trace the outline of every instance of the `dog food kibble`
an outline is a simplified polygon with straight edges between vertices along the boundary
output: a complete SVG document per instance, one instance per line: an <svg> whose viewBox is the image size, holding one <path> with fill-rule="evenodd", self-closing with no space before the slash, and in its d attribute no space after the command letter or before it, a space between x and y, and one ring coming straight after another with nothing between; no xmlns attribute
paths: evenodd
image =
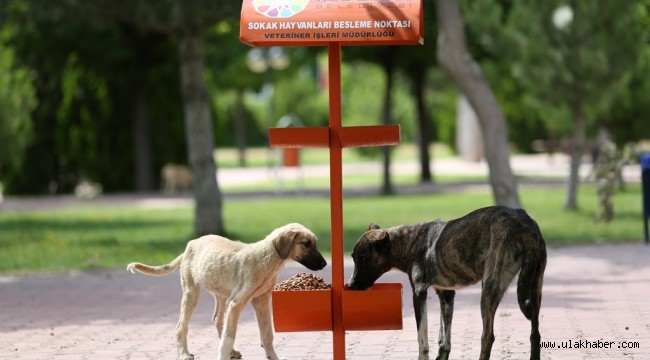
<svg viewBox="0 0 650 360"><path fill-rule="evenodd" d="M317 276L310 273L298 273L292 277L281 282L275 285L274 290L277 291L286 291L309 290L326 290L331 289L331 285L325 282L323 278Z"/></svg>

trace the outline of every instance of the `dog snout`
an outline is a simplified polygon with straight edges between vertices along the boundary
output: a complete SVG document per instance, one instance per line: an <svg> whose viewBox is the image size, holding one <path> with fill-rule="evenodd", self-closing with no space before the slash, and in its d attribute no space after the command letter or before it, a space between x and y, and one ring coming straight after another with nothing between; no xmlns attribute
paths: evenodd
<svg viewBox="0 0 650 360"><path fill-rule="evenodd" d="M355 290L364 290L357 279L357 275L356 266L354 272L350 280L348 286L350 289Z"/></svg>
<svg viewBox="0 0 650 360"><path fill-rule="evenodd" d="M309 269L315 271L322 270L327 264L327 262L322 255L318 252L311 252L308 256L304 256L297 261Z"/></svg>
<svg viewBox="0 0 650 360"><path fill-rule="evenodd" d="M327 262L324 258L320 253L318 253L318 257L315 260L315 268L310 270L321 270L327 266Z"/></svg>
<svg viewBox="0 0 650 360"><path fill-rule="evenodd" d="M355 263L355 265L348 287L353 290L366 290L372 287L375 282L381 275L376 273L370 268L366 267L362 267Z"/></svg>
<svg viewBox="0 0 650 360"><path fill-rule="evenodd" d="M317 271L321 270L326 266L326 262L300 262L310 270Z"/></svg>
<svg viewBox="0 0 650 360"><path fill-rule="evenodd" d="M321 262L320 267L319 271L320 270L326 267L327 265L327 261L323 258L321 256Z"/></svg>
<svg viewBox="0 0 650 360"><path fill-rule="evenodd" d="M353 277L352 277L348 285L349 288L353 290L366 290L371 286L363 286Z"/></svg>
<svg viewBox="0 0 650 360"><path fill-rule="evenodd" d="M348 286L350 289L355 290L360 290L357 283L356 282L354 278L352 278L349 283Z"/></svg>
<svg viewBox="0 0 650 360"><path fill-rule="evenodd" d="M327 266L327 262L319 251L315 250L313 250L311 255L313 256L316 269L314 270L320 270Z"/></svg>

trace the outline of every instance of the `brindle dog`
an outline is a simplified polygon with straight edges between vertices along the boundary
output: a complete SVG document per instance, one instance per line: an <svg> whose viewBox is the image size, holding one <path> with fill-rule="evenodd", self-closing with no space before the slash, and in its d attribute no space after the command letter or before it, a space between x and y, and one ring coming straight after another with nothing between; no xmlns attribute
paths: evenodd
<svg viewBox="0 0 650 360"><path fill-rule="evenodd" d="M480 359L489 359L494 338L493 328L495 312L504 294L515 275L519 272L517 294L520 310L532 322L531 341L531 359L540 359L539 315L542 293L543 275L546 264L546 248L539 226L524 210L494 206L476 210L458 219L447 222L440 220L429 222L385 228L372 224L355 245L352 255L355 265L349 287L356 290L368 289L384 273L395 268L407 273L413 290L413 302L417 325L420 360L428 359L429 348L427 336L427 290L431 286L435 289L441 303L441 310L438 359L448 359L451 346L451 326L455 290L482 281L481 310L483 325Z"/></svg>

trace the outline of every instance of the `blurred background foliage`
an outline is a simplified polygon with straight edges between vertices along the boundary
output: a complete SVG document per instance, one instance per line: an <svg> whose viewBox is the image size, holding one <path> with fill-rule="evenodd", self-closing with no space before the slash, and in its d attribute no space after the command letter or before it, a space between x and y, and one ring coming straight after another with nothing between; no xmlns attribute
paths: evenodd
<svg viewBox="0 0 650 360"><path fill-rule="evenodd" d="M187 163L187 151L180 89L178 40L166 25L178 9L174 1L152 4L146 1L18 0L0 1L0 180L6 193L35 194L70 192L82 178L101 183L105 191L135 191L135 158L146 135L152 156L150 167L154 180L165 163ZM549 1L462 0L469 48L488 78L506 116L513 148L519 152L530 152L533 139L563 139L571 136L573 116L578 107L584 113L586 137L594 137L601 128L609 129L618 144L650 138L650 0ZM188 0L207 14L219 12L218 16L206 16L202 25L206 59L206 77L213 112L215 139L218 147L267 147L266 131L285 115L292 114L304 125L327 125L327 57L325 48L283 48L291 63L285 69L254 73L245 64L251 48L239 41L239 8L219 1ZM402 125L402 142L418 142L418 93L421 97L430 140L453 145L459 91L436 65L436 25L432 1L425 1L425 46L406 47L352 47L343 49L342 85L344 122L348 125L376 124L382 122L383 96L389 70L393 75L391 120ZM572 20L562 26L552 23L553 13L564 5L573 8ZM146 109L146 127L136 120L141 109Z"/></svg>

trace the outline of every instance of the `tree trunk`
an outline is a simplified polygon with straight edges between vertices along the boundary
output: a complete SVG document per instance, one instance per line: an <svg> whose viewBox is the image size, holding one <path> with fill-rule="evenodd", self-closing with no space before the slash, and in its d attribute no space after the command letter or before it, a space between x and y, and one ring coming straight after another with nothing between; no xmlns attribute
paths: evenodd
<svg viewBox="0 0 650 360"><path fill-rule="evenodd" d="M585 140L585 120L584 115L579 105L573 112L573 132L571 140L571 154L570 173L565 202L565 210L577 210L577 193L580 179L579 178L579 171L582 159L583 151Z"/></svg>
<svg viewBox="0 0 650 360"><path fill-rule="evenodd" d="M154 190L153 181L153 163L151 150L150 131L148 112L148 102L146 84L143 78L138 78L136 87L134 105L133 132L135 159L134 169L135 177L135 188L137 192L147 192Z"/></svg>
<svg viewBox="0 0 650 360"><path fill-rule="evenodd" d="M486 157L489 169L489 176L494 198L496 204L516 208L521 207L517 189L517 183L511 169L509 161L509 141L504 116L489 85L483 75L479 66L472 58L468 51L465 43L463 23L460 6L458 0L435 0L437 16L439 27L438 50L438 60L441 66L452 78L468 99L477 113L483 133Z"/></svg>
<svg viewBox="0 0 650 360"><path fill-rule="evenodd" d="M382 121L383 125L388 125L392 124L392 91L394 80L394 68L391 58L384 61L384 69L386 76L386 84L384 98ZM394 191L391 180L390 170L391 158L390 147L386 146L382 146L383 164L383 180L381 190L381 194L386 195L394 194Z"/></svg>
<svg viewBox="0 0 650 360"><path fill-rule="evenodd" d="M204 79L204 58L203 41L198 31L183 31L180 37L181 82L188 152L193 182L193 190L195 202L195 215L194 228L196 235L215 234L225 234L221 211L222 200L216 177L216 164L213 157L214 143L213 125L206 86Z"/></svg>
<svg viewBox="0 0 650 360"><path fill-rule="evenodd" d="M425 81L425 75L424 71L413 71L411 74L413 88L413 92L416 102L417 118L419 131L417 135L418 137L419 157L421 170L420 183L428 183L432 182L432 174L430 168L430 161L429 146L431 137L429 120L424 99Z"/></svg>

